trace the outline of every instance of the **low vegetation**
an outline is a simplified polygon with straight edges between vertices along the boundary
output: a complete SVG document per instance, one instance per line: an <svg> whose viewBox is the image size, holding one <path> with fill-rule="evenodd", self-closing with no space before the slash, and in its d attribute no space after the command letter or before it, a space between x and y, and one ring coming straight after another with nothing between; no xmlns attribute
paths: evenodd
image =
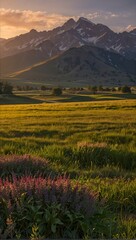
<svg viewBox="0 0 136 240"><path fill-rule="evenodd" d="M13 90L13 86L6 82L0 82L0 94L12 94Z"/></svg>
<svg viewBox="0 0 136 240"><path fill-rule="evenodd" d="M86 234L89 229L89 224L88 226L89 219L93 216L95 209L95 198L91 192L85 188L81 188L77 185L72 187L69 180L61 177L55 180L49 178L45 179L40 177L34 178L29 176L18 179L13 176L12 182L6 181L0 182L0 189L3 189L0 193L1 197L1 231L5 236L10 237L14 237L14 233L17 232L23 237L27 237L28 238L35 233L38 237L42 236L46 237L55 238L69 237L76 238L82 237ZM8 232L9 225L12 225L12 231ZM35 228L36 232L33 232Z"/></svg>
<svg viewBox="0 0 136 240"><path fill-rule="evenodd" d="M125 100L81 102L67 103L62 103L19 105L2 105L0 108L1 113L0 118L1 125L0 134L1 147L0 152L0 223L0 238L14 238L18 239L27 238L31 239L50 238L67 238L71 239L75 238L120 239L136 239L136 209L135 205L136 197L136 130L135 114L136 101L132 99L123 99Z"/></svg>
<svg viewBox="0 0 136 240"><path fill-rule="evenodd" d="M53 88L52 93L53 95L58 96L62 95L62 89L58 87L59 88Z"/></svg>
<svg viewBox="0 0 136 240"><path fill-rule="evenodd" d="M121 89L123 93L131 93L131 88L128 86L123 86Z"/></svg>

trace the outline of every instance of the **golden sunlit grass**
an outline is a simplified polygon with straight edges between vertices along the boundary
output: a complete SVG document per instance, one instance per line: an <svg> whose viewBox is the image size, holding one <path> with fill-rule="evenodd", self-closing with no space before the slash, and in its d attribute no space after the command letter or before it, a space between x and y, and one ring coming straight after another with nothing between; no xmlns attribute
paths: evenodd
<svg viewBox="0 0 136 240"><path fill-rule="evenodd" d="M6 163L2 160L0 164L0 173L1 177L11 177L13 173L20 177L24 176L26 167L30 176L36 176L40 174L44 177L48 175L52 177L65 174L69 176L73 184L78 184L88 188L96 194L98 198L98 205L100 208L92 221L93 231L90 236L100 238L122 238L133 239L136 237L135 228L136 223L135 218L136 177L136 117L135 111L136 107L136 100L130 99L125 100L115 100L87 102L61 103L48 103L24 105L6 105L0 106L0 122L1 126L0 133L0 143L1 147L0 152L2 159L10 159ZM16 162L18 158L21 159L21 168ZM4 157L4 155L11 155L16 154L11 158L10 156ZM20 158L16 155L26 155ZM38 156L31 158L31 155ZM39 171L37 168L37 163L39 166ZM45 164L42 163L45 158Z"/></svg>
<svg viewBox="0 0 136 240"><path fill-rule="evenodd" d="M103 143L107 144L108 148L121 153L126 152L126 158L128 153L135 153L136 131L135 124L135 112L136 100L122 100L116 101L87 102L83 103L79 102L73 103L36 104L24 105L10 105L0 107L1 111L0 117L1 127L0 133L1 147L1 154L21 153L29 153L44 156L49 149L57 147L59 148L64 147L76 147L81 142L85 142L89 144Z"/></svg>

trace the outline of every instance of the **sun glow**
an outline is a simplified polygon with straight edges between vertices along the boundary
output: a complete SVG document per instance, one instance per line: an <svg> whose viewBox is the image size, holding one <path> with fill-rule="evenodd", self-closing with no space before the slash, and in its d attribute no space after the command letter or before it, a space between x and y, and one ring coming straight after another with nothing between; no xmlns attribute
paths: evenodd
<svg viewBox="0 0 136 240"><path fill-rule="evenodd" d="M23 11L18 10L6 9L2 8L1 11L1 37L5 38L9 38L26 32L34 28L39 31L48 30L49 30L57 26L61 25L71 17L72 16L65 16L53 13L51 14L46 13L46 12L25 10Z"/></svg>

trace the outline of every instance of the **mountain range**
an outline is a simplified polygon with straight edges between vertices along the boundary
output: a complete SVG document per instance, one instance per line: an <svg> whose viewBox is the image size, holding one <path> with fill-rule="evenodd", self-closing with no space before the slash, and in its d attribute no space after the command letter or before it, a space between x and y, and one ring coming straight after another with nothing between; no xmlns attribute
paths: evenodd
<svg viewBox="0 0 136 240"><path fill-rule="evenodd" d="M22 79L20 80L27 79L33 81L38 81L44 82L56 81L58 78L63 84L63 81L71 82L71 81L83 83L100 84L115 85L119 83L123 84L127 83L132 85L136 83L136 29L129 32L116 33L106 26L102 24L95 24L86 18L80 17L77 22L73 19L70 19L62 26L49 31L38 32L33 29L29 32L13 38L7 39L0 39L0 46L1 52L0 57L0 62L1 78Z"/></svg>

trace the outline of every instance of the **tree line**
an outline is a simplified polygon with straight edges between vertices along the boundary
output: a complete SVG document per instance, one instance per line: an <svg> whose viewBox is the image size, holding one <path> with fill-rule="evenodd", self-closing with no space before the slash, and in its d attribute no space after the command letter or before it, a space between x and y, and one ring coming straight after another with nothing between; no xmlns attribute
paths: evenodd
<svg viewBox="0 0 136 240"><path fill-rule="evenodd" d="M124 93L131 93L131 87L130 87L126 85L124 86L120 87L122 86L115 88L116 87L112 87L110 88L111 87L96 86L88 86L88 90L92 91L93 93L100 92L114 92L118 91Z"/></svg>
<svg viewBox="0 0 136 240"><path fill-rule="evenodd" d="M48 90L52 91L52 94L58 96L62 95L63 91L66 90L67 90L74 93L74 92L81 91L85 90L86 88L80 87L67 88L55 87L47 87L44 85L38 88L39 87L35 87L27 85L25 86L16 86L15 89L19 91L25 91L36 90L40 90L44 91ZM88 86L87 89L93 93L94 94L98 92L114 92L118 91L124 93L131 93L131 87L130 87L126 85L125 86L114 88L116 87L111 87L95 86ZM0 82L0 94L12 94L13 92L13 86L10 84L6 82Z"/></svg>
<svg viewBox="0 0 136 240"><path fill-rule="evenodd" d="M13 92L13 86L6 82L0 82L0 94L12 94Z"/></svg>

